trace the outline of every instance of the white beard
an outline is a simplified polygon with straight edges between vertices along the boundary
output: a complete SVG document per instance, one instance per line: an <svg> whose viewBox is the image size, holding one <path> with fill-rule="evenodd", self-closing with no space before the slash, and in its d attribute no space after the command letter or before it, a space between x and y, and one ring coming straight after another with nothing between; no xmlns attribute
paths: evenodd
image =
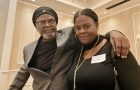
<svg viewBox="0 0 140 90"><path fill-rule="evenodd" d="M43 36L43 40L47 42L53 40L56 36L56 32L46 33L48 32L44 33L43 32L42 38Z"/></svg>

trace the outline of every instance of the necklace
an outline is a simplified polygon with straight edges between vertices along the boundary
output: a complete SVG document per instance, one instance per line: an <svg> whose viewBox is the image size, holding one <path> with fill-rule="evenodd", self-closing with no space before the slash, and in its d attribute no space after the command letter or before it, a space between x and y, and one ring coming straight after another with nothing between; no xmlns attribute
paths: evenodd
<svg viewBox="0 0 140 90"><path fill-rule="evenodd" d="M86 60L89 55L90 55L92 51L95 47L99 40L99 34L97 40L92 48L88 53L82 62L80 63L81 58L83 51L83 45L81 49L79 58L74 71L74 81L73 90L76 90L76 75L78 70Z"/></svg>

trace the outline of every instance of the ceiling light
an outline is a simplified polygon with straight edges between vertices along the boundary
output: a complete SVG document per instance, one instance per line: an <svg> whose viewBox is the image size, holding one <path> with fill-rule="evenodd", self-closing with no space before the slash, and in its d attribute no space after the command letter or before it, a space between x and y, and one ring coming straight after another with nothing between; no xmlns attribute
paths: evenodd
<svg viewBox="0 0 140 90"><path fill-rule="evenodd" d="M35 1L37 0L33 0L31 1Z"/></svg>

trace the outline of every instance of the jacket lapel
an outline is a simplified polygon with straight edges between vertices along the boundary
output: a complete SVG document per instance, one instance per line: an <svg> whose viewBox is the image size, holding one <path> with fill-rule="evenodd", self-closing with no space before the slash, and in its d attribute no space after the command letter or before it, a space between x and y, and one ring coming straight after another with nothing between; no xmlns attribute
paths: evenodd
<svg viewBox="0 0 140 90"><path fill-rule="evenodd" d="M38 43L39 39L35 41L28 47L28 54L27 65L28 67L28 64L30 61L33 55Z"/></svg>

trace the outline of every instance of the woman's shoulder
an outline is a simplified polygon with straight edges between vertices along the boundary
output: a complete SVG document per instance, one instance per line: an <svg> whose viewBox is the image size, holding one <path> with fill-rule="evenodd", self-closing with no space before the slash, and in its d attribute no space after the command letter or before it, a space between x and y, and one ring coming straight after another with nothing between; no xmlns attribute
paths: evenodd
<svg viewBox="0 0 140 90"><path fill-rule="evenodd" d="M100 38L99 42L106 41L105 45L108 46L112 47L111 46L111 44L109 39L102 35L99 35L99 39Z"/></svg>
<svg viewBox="0 0 140 90"><path fill-rule="evenodd" d="M105 36L101 35L100 36L100 43L104 42L104 45L103 43L101 50L100 48L100 52L105 52L103 53L107 52L109 52L107 53L111 52L112 46L109 40L109 38L108 40Z"/></svg>

